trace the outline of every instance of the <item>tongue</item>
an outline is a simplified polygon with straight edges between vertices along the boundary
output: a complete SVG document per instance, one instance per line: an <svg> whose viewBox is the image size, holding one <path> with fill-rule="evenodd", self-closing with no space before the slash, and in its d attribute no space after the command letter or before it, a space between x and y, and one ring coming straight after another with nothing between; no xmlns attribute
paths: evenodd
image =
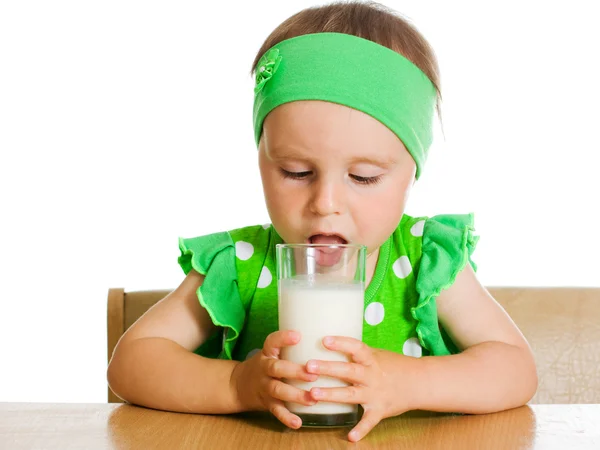
<svg viewBox="0 0 600 450"><path fill-rule="evenodd" d="M345 244L346 242L345 240L338 236L334 235L315 235L311 237L311 243L316 244L324 244L328 245L341 244Z"/></svg>
<svg viewBox="0 0 600 450"><path fill-rule="evenodd" d="M317 264L320 266L328 267L332 267L339 263L341 259L343 251L340 247L324 247L322 248L318 248L315 255ZM310 240L312 244L337 245L346 243L346 241L340 237L335 235L331 235L327 236L323 235L313 235Z"/></svg>

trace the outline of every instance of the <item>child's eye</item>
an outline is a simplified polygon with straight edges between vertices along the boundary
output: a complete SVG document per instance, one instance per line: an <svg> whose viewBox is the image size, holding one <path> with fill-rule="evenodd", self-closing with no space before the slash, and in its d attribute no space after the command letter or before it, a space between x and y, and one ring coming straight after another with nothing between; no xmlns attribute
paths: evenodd
<svg viewBox="0 0 600 450"><path fill-rule="evenodd" d="M296 179L300 180L305 178L311 174L311 171L307 171L295 172L288 171L282 168L281 167L281 171L284 177L287 178Z"/></svg>
<svg viewBox="0 0 600 450"><path fill-rule="evenodd" d="M350 177L356 182L360 184L368 185L377 184L381 182L382 175L371 177L364 177L356 175L351 174Z"/></svg>

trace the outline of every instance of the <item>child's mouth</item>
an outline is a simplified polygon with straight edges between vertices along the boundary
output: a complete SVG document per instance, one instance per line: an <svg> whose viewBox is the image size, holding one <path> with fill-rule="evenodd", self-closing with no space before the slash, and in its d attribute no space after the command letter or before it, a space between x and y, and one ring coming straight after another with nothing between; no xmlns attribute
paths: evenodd
<svg viewBox="0 0 600 450"><path fill-rule="evenodd" d="M316 249L315 254L316 264L320 266L330 267L339 263L344 250L338 247L321 247ZM310 237L308 243L322 245L342 245L348 243L345 239L337 235L330 235L318 234Z"/></svg>
<svg viewBox="0 0 600 450"><path fill-rule="evenodd" d="M330 235L318 234L310 237L308 241L312 244L335 245L347 244L346 240L340 236L336 235Z"/></svg>

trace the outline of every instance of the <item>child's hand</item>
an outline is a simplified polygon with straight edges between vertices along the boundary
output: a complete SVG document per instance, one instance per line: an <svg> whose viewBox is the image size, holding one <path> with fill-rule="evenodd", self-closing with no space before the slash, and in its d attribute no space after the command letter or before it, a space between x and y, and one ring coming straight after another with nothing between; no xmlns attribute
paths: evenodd
<svg viewBox="0 0 600 450"><path fill-rule="evenodd" d="M414 388L412 384L418 359L378 349L373 349L357 339L345 337L324 338L323 343L328 349L347 354L353 363L309 360L306 366L308 372L337 378L351 384L351 386L340 388L312 388L310 393L315 400L362 405L364 412L361 420L348 435L349 440L358 441L371 431L382 419L400 414L411 409L413 404ZM399 382L399 374L406 378Z"/></svg>
<svg viewBox="0 0 600 450"><path fill-rule="evenodd" d="M281 348L297 344L300 340L300 333L292 331L278 331L270 334L266 339L262 351L237 366L232 375L232 381L235 385L238 398L244 410L268 410L285 425L291 428L299 428L302 424L301 419L286 408L283 402L293 402L305 405L313 405L317 403L308 392L292 386L285 383L282 378L306 381L316 381L318 376L307 372L302 365L279 359Z"/></svg>

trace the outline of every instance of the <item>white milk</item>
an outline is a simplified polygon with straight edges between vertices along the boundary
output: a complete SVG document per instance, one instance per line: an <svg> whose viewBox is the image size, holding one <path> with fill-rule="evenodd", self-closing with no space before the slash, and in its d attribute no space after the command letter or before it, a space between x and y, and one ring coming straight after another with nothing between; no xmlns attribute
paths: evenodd
<svg viewBox="0 0 600 450"><path fill-rule="evenodd" d="M328 350L322 344L322 339L327 336L346 336L362 340L362 334L364 299L364 284L359 282L353 283L315 282L311 284L305 279L285 279L279 281L279 330L298 330L302 336L298 344L282 349L282 358L303 365L310 360L349 361L346 355ZM313 406L307 406L295 403L286 404L289 410L295 413L322 414L341 414L354 412L357 405L320 402ZM337 379L321 376L314 382L307 382L296 380L286 380L286 382L301 389L309 391L313 387L343 387L349 384Z"/></svg>

